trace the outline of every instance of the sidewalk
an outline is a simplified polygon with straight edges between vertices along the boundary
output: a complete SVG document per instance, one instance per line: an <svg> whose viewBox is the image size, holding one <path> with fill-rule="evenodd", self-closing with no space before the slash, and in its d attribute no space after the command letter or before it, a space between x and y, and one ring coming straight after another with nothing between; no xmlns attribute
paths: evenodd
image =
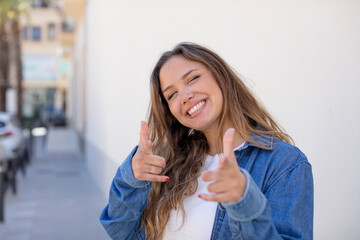
<svg viewBox="0 0 360 240"><path fill-rule="evenodd" d="M76 140L76 136L72 130L65 128L54 128L49 131L46 140L42 137L37 137L34 144L35 150L35 155L27 169L25 177L19 171L17 176L18 182L18 194L13 196L9 188L6 193L5 206L5 220L3 224L0 224L0 240L7 240L96 240L109 239L98 220L101 211L106 204L106 200L103 196L86 169L84 162L78 150L78 143Z"/></svg>

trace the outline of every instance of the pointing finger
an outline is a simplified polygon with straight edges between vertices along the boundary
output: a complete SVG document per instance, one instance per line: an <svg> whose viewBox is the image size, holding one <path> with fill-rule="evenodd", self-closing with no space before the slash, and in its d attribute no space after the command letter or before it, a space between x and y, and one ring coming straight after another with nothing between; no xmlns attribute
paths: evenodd
<svg viewBox="0 0 360 240"><path fill-rule="evenodd" d="M140 136L140 140L139 144L142 145L140 144L145 144L149 137L149 129L147 123L145 121L141 121Z"/></svg>
<svg viewBox="0 0 360 240"><path fill-rule="evenodd" d="M151 141L147 140L149 139L149 128L146 122L145 121L141 121L140 138L140 140L138 148L141 152L149 154L151 154Z"/></svg>
<svg viewBox="0 0 360 240"><path fill-rule="evenodd" d="M225 133L223 139L223 150L224 156L228 158L232 156L234 154L233 151L233 146L234 130L235 132L234 128L229 128Z"/></svg>

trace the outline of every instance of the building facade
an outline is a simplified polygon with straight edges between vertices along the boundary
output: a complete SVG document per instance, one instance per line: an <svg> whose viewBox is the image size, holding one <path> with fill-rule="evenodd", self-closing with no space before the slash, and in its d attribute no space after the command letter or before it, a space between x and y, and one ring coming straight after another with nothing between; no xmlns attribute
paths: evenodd
<svg viewBox="0 0 360 240"><path fill-rule="evenodd" d="M82 1L55 1L35 0L32 2L28 17L24 16L22 19L22 39L23 61L23 89L24 93L23 106L23 113L25 124L29 126L41 124L55 124L63 125L67 121L69 85L71 78L73 54L73 48L76 31L77 20L82 17L83 6L81 5Z"/></svg>

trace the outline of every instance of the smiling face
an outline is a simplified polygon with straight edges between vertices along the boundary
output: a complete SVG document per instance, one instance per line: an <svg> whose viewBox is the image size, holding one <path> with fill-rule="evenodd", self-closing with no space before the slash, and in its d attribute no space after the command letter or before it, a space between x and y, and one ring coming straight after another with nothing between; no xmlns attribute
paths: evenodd
<svg viewBox="0 0 360 240"><path fill-rule="evenodd" d="M161 90L168 104L170 110L174 117L183 125L187 127L201 131L206 135L209 133L213 133L217 130L220 117L223 106L223 95L211 71L206 66L199 62L191 61L180 55L175 55L168 60L161 68L160 73L160 82Z"/></svg>

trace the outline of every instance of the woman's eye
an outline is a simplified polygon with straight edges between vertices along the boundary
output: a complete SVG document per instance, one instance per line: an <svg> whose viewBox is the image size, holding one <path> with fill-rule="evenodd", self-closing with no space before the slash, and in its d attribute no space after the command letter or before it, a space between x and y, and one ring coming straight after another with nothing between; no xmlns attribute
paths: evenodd
<svg viewBox="0 0 360 240"><path fill-rule="evenodd" d="M191 79L187 82L189 83L195 80L201 76L198 76L200 75L196 76L192 78L189 78Z"/></svg>
<svg viewBox="0 0 360 240"><path fill-rule="evenodd" d="M174 93L170 93L167 99L168 101L171 100L176 93L177 92L172 92Z"/></svg>

